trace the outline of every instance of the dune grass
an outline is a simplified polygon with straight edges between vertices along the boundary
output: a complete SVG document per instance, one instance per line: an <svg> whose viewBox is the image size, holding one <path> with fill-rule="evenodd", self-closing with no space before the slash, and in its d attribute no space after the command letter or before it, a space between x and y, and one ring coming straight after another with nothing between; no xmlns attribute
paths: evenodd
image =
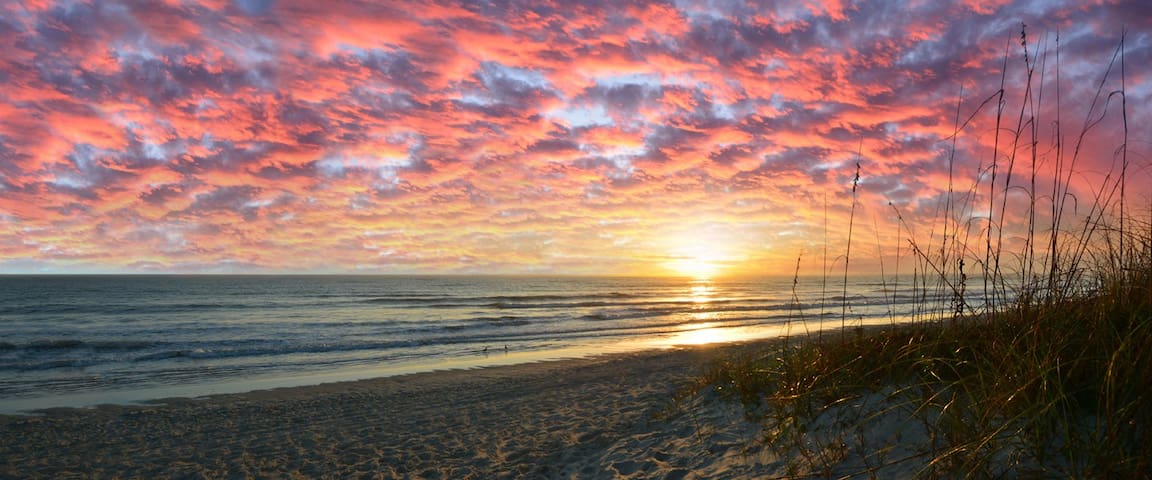
<svg viewBox="0 0 1152 480"><path fill-rule="evenodd" d="M1071 150L1058 130L1056 147L1038 152L1038 126L1049 122L1039 115L1054 111L1060 127L1059 43L1055 41L1056 106L1042 104L1049 50L1030 43L1023 27L1019 37L1026 72L1015 126L1000 146L1005 94L1004 82L977 110L995 105L996 145L992 161L965 198L954 200L951 185L941 215L944 235L923 245L908 237L918 260L912 288L944 294L922 298L946 298L944 306L922 305L917 310L938 312L934 320L852 332L792 342L717 362L693 391L710 390L743 403L750 418L763 423L765 445L791 461L790 472L799 477L883 476L897 471L925 478L1059 477L1082 478L1142 478L1152 471L1152 273L1152 221L1136 219L1125 206L1129 167L1127 156L1127 104L1118 113L1097 107L1123 97L1123 35ZM1069 191L1082 143L1107 114L1123 115L1124 133L1116 152L1119 165L1107 175L1086 213ZM1012 219L1006 192L1028 189L1029 211ZM1027 225L1025 241L1008 249L1001 226L1009 221ZM983 277L982 296L968 291L966 265ZM1037 185L1037 158L1051 167L1052 185ZM980 202L989 206L986 218L972 220L970 207L981 190ZM1021 185L1018 161L1031 158L1031 176ZM1118 57L1121 89L1107 93L1104 80L1115 77ZM1001 258L1017 258L1018 271L1006 275ZM972 241L968 227L981 221L985 226ZM1040 212L1037 202L1050 191L1050 205ZM1036 214L1052 212L1045 229ZM956 135L965 127L957 110ZM1071 200L1082 214L1069 216Z"/></svg>
<svg viewBox="0 0 1152 480"><path fill-rule="evenodd" d="M892 460L917 460L922 476L996 477L1005 472L1080 478L1139 478L1152 469L1152 348L1152 274L1147 263L1085 295L1051 304L1021 305L949 324L927 323L897 326L819 341L802 342L717 363L699 385L744 402L749 415L764 423L767 444L793 457L799 451L824 451L848 439L830 438L822 445L811 445L807 424L819 423L821 415L834 414L851 426L860 426L887 412L862 410L845 412L844 407L871 393L883 393L887 409L904 412L921 426L926 442L913 458ZM878 450L876 464L886 463ZM841 428L841 434L852 435L854 430ZM819 471L818 465L808 465L807 471ZM839 459L817 459L830 464Z"/></svg>

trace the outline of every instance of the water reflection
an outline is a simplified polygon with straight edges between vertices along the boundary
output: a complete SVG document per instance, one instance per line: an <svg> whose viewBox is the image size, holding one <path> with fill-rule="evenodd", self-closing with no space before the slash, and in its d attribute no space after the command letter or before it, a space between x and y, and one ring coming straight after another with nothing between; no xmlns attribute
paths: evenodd
<svg viewBox="0 0 1152 480"><path fill-rule="evenodd" d="M724 343L738 341L742 339L738 338L734 338L733 333L731 328L720 328L714 323L704 323L674 334L669 337L667 341L670 345L699 345L715 343Z"/></svg>
<svg viewBox="0 0 1152 480"><path fill-rule="evenodd" d="M717 288L710 280L695 280L689 286L689 293L688 298L692 304L690 314L690 318L693 323L699 323L716 321L719 317L710 304L716 300Z"/></svg>
<svg viewBox="0 0 1152 480"><path fill-rule="evenodd" d="M797 334L794 327L783 325L735 326L719 322L712 322L688 326L682 330L654 340L653 345L662 347L733 343Z"/></svg>
<svg viewBox="0 0 1152 480"><path fill-rule="evenodd" d="M690 287L690 298L693 303L700 304L711 302L715 294L715 289L713 285L706 281L696 281Z"/></svg>

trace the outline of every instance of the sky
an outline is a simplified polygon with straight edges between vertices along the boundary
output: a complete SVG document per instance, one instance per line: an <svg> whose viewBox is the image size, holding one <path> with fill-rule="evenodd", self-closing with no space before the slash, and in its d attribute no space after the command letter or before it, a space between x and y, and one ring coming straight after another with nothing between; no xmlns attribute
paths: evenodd
<svg viewBox="0 0 1152 480"><path fill-rule="evenodd" d="M725 273L810 274L850 265L852 272L896 271L949 227L976 245L987 233L1017 249L1032 197L1040 220L1049 217L1053 178L1069 179L1055 197L1076 199L1068 213L1084 215L1127 158L1127 210L1148 213L1152 151L1152 4L1145 0L779 1L446 1L360 2L292 0L89 2L0 0L0 273L288 273L709 275ZM1125 31L1122 73L1117 48Z"/></svg>

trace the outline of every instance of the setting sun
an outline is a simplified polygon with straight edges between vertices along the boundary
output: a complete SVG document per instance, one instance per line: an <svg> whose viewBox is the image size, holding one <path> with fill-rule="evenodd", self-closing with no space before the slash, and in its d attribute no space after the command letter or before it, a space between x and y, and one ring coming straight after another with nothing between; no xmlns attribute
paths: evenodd
<svg viewBox="0 0 1152 480"><path fill-rule="evenodd" d="M673 275L688 277L696 279L707 279L728 274L740 263L738 256L733 254L733 246L728 239L715 235L706 235L689 235L675 236L673 242L677 242L666 247L668 252L667 259L662 266Z"/></svg>
<svg viewBox="0 0 1152 480"><path fill-rule="evenodd" d="M707 258L694 257L683 258L675 259L668 263L667 267L674 272L681 275L696 278L710 278L716 275L721 267L714 261Z"/></svg>

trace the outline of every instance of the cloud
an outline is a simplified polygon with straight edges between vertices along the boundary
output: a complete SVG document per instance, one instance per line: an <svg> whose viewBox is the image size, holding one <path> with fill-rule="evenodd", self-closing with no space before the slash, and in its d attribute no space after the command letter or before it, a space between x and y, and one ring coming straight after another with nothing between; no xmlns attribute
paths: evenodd
<svg viewBox="0 0 1152 480"><path fill-rule="evenodd" d="M17 270L196 271L282 271L654 273L677 246L668 238L711 245L724 257L792 270L795 256L811 248L825 222L842 223L852 204L851 183L858 161L864 175L856 201L882 243L897 244L893 202L909 225L931 225L941 195L991 177L993 161L1003 182L1015 134L1038 124L1042 152L1036 177L1051 188L1056 90L1060 89L1064 147L1089 119L1100 119L1085 140L1072 193L1087 199L1117 160L1119 66L1111 63L1122 29L1126 28L1124 85L1131 126L1152 123L1152 113L1140 109L1152 96L1152 10L1139 0L1029 2L1025 0L751 2L607 1L547 2L336 2L241 0L174 4L67 0L0 6L0 222L0 264ZM1148 173L1148 141L1135 132L1128 144L1135 171ZM1037 103L1026 103L1023 29ZM1008 86L999 123L995 97L1002 77ZM953 150L958 104L963 125ZM1026 186L1018 169L1011 191ZM1057 47L1060 55L1060 86L1055 85ZM384 238L364 235L376 231L401 232ZM977 188L970 202L988 203Z"/></svg>

